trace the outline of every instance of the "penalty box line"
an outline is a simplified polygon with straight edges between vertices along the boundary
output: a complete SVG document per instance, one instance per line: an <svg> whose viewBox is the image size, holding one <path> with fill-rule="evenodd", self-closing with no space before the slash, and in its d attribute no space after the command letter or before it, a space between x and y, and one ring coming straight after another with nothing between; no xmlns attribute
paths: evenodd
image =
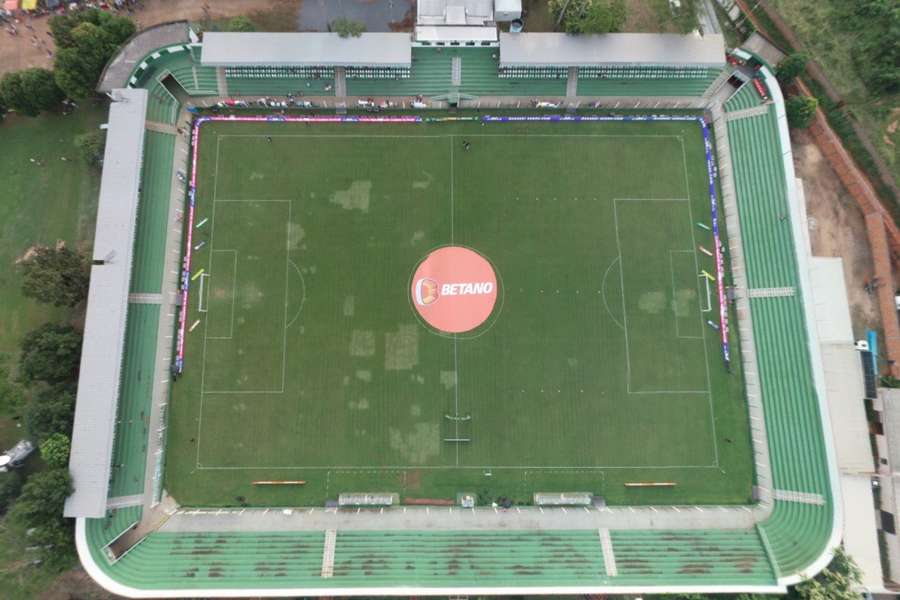
<svg viewBox="0 0 900 600"><path fill-rule="evenodd" d="M719 464L703 465L652 465L630 466L540 466L518 465L459 465L433 466L411 465L396 465L374 466L358 465L344 466L340 465L284 466L204 466L197 464L197 470L320 470L353 471L424 470L455 470L459 469L480 470L492 469L497 470L546 471L595 471L600 472L608 470L643 470L652 469L656 470L673 469L694 470L719 469Z"/></svg>

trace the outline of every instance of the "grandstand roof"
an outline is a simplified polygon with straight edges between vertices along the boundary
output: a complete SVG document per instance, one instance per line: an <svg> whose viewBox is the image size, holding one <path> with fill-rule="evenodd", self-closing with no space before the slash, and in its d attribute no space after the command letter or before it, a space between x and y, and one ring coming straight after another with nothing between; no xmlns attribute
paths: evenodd
<svg viewBox="0 0 900 600"><path fill-rule="evenodd" d="M74 492L65 502L65 517L104 517L109 484L117 405L126 326L127 309L139 192L148 92L143 89L122 89L112 91L114 100L110 106L104 162L99 199L81 361L69 467L74 481Z"/></svg>
<svg viewBox="0 0 900 600"><path fill-rule="evenodd" d="M694 35L628 33L578 36L560 33L504 33L500 32L500 66L583 66L609 64L627 64L719 67L725 64L724 36L716 34L707 35L702 37Z"/></svg>
<svg viewBox="0 0 900 600"><path fill-rule="evenodd" d="M204 35L201 61L204 66L226 66L230 67L253 66L411 66L411 42L409 33L364 33L357 37L342 38L336 33L231 33L209 32Z"/></svg>

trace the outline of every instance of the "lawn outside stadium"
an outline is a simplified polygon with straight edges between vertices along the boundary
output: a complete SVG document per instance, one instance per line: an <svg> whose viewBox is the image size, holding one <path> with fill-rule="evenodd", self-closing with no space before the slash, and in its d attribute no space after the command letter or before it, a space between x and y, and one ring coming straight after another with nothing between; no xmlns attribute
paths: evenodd
<svg viewBox="0 0 900 600"><path fill-rule="evenodd" d="M285 81L258 82L257 93L222 94L223 83L231 90L228 68L203 66L203 47L185 43L184 50L158 53L154 48L131 74L132 87L149 89L149 106L140 126L147 130L124 353L107 499L98 510L80 497L78 467L74 465L76 491L69 505L85 512L76 516L79 552L93 578L117 593L136 597L316 594L578 593L676 591L775 591L821 569L840 536L827 413L822 403L821 368L809 298L805 295L807 251L801 242L782 96L765 65L754 71L772 99L764 102L748 82L737 90L724 83L736 71L748 80L754 72L737 64L704 73L694 95L664 95L665 81L637 80L634 86L608 90L609 81L587 82L571 97L546 94L550 81L522 78L515 81L517 95L490 94L490 76L472 83L465 74L484 68L485 49L447 49L462 67L462 83L433 81L423 71L441 52L415 47L408 78L365 84L385 91L377 95L408 109L413 101L438 109L460 103L459 120L433 123L362 122L368 117L316 112L314 123L279 121L272 113L238 108L233 114L261 117L260 123L190 120L184 104L209 107L227 97L244 96L248 103L266 92L271 98ZM533 394L519 397L522 415L539 415L539 425L555 428L536 374L504 367L495 339L515 349L528 332L517 320L512 297L532 284L537 298L529 301L579 318L590 305L570 295L560 305L539 298L553 280L522 276L527 259L540 263L541 256L515 256L533 249L517 239L542 239L530 219L515 217L526 189L538 207L528 209L575 241L595 232L600 247L574 257L601 270L620 271L618 296L623 313L603 312L595 300L596 331L585 330L586 319L545 320L555 327L569 327L588 350L594 342L614 339L617 317L636 315L633 335L628 323L619 323L616 362L597 349L576 357L575 381L606 361L610 379L631 369L630 359L659 361L653 350L685 360L674 380L663 366L644 366L636 385L678 384L709 395L700 430L690 415L668 438L637 445L627 430L610 435L609 446L578 442L590 436L598 405L627 423L628 407L622 402L605 402L601 393L615 391L593 388L592 401L572 402L569 418L540 446L527 418L519 430L523 441L478 447L487 433L501 438L503 410L495 415L472 399L484 389L511 391L509 383L525 378ZM372 339L384 340L400 319L415 321L410 294L412 272L429 251L453 243L483 253L497 272L501 313L487 334L471 340L431 333L419 334L419 360L425 381L445 379L444 395L427 407L431 423L471 414L472 441L437 444L423 438L458 438L456 421L451 435L425 428L422 439L402 441L390 450L391 426L411 428L420 416L386 411L388 417L361 421L334 384L381 387L369 403L423 384L390 379L389 362L405 358L378 354L381 367L358 379L362 358L371 360ZM333 433L278 422L292 415L276 404L269 413L241 416L243 402L225 399L228 409L203 413L215 443L201 447L197 411L215 389L198 380L197 372L209 369L210 381L248 387L227 390L260 392L249 383L270 384L288 371L276 368L245 370L241 351L274 358L264 364L278 367L278 353L252 337L268 340L273 318L249 323L247 343L222 340L207 363L208 337L233 337L232 315L244 316L236 300L246 262L280 260L284 270L259 269L259 278L244 281L281 292L285 300L272 305L283 337L294 314L314 345L325 350L331 331L344 361L333 365L338 378L313 379L316 357L310 354L293 372L313 388L295 389L321 398L319 419L338 431L371 425L385 430L352 443L328 447ZM718 306L718 290L711 289L711 307L696 268L701 261L715 271L717 262L693 249L702 244L710 252L720 248L695 222L710 223L710 193L720 192L728 237L729 280L737 290L736 309L731 313L734 375L738 390L723 391L721 402L733 408L730 472L745 470L733 482L734 495L673 469L671 462L645 479L633 473L598 480L594 469L641 447L663 456L666 447L685 452L710 450L719 416L714 373L723 373L720 334L728 316L670 318L664 325L692 328L695 346L665 346L647 309L660 304L647 293L663 273L671 279L672 301L681 291L692 312ZM592 491L608 498L610 506L562 507L517 506L505 511L479 504L474 510L448 506L391 506L386 508L321 508L341 492L398 492L404 497L454 497L454 492L479 493L487 467L492 468L488 500L503 494L526 502L534 492ZM348 293L325 274L338 270L339 258L328 243L365 250L364 236L355 237L364 214L364 231L384 231L381 262L398 275L367 283L378 302L401 297L381 323L370 317L365 327L344 325ZM333 487L318 488L310 471L254 471L238 476L189 472L209 460L241 460L238 444L271 444L274 461L310 454L330 461L327 472L366 455L374 464L373 474L343 473ZM509 455L541 459L541 452L570 462L564 465L517 463L514 467L570 466L589 471L559 480L524 470L534 487L523 486L521 472L504 481L503 469L486 461ZM597 173L611 170L616 154L635 157L662 175L646 179L647 169L617 174L586 207ZM572 163L559 168L561 182L541 186L540 162L528 166L527 159L548 146ZM308 479L307 487L254 496L245 491L248 475L260 479ZM306 135L335 136L317 138L306 168L262 170L267 157L305 153ZM510 111L533 101L562 104L536 122L495 123L485 119L486 113L517 118L541 114ZM641 147L647 129L688 127L687 141ZM622 495L624 481L665 481L666 475L681 482L674 490L638 490L638 495ZM352 76L335 88L347 87L343 97L308 96L318 106L355 105ZM647 120L672 108L706 109L686 116L686 121ZM232 258L232 292L209 261ZM499 92L508 92L510 76L503 76L503 42L500 44L500 77L495 58L493 79ZM423 172L391 169L386 154L435 176L425 188ZM573 267L560 276L580 295L583 272ZM531 350L551 362L560 358L552 336L542 335L548 350ZM699 366L712 375L712 387L687 386ZM304 255L284 251L303 222ZM414 85L448 89L415 99L406 93ZM475 159L506 154L525 165L521 173L503 166L513 161ZM415 110L414 120L446 120L447 112ZM320 279L339 299L316 297L309 290ZM386 467L401 466L391 489L380 488ZM327 314L322 303L329 300L337 314L317 326L311 316ZM359 159L342 168L320 169L348 154ZM170 91L171 75L184 91L199 98L179 98ZM667 265L649 259L649 248L665 249ZM288 429L287 446L263 421ZM422 232L420 249L396 240ZM364 258L348 269L358 280L368 266ZM401 213L381 212L386 198L396 199ZM366 307L354 298L353 318L365 319ZM584 219L552 220L578 207ZM161 376L150 384L136 374L145 368ZM610 262L637 261L646 268L627 270ZM622 345L633 336L640 351L632 356ZM696 119L710 124L713 140L705 139ZM222 151L232 168L215 175ZM183 366L179 381L172 386L170 365ZM291 297L291 258L310 257L306 263L297 260ZM310 208L311 194L333 199ZM738 50L735 62L754 62L757 59ZM178 129L194 131L191 150ZM717 152L717 166L704 160L705 150ZM324 176L304 189L316 166ZM260 241L253 249L235 247L241 240ZM563 108L599 105L565 116ZM574 438L560 440L558 432L577 428ZM175 172L188 173L188 193ZM80 438L77 414L73 463ZM196 169L187 168L192 151L197 157ZM665 160L683 151L691 159ZM224 331L223 335L203 333L210 326ZM617 146L604 135L624 136ZM509 353L511 362L522 362L522 354ZM272 370L270 380L250 381ZM453 390L465 391L461 407ZM684 82L668 84L685 94ZM710 355L697 361L700 346Z"/></svg>

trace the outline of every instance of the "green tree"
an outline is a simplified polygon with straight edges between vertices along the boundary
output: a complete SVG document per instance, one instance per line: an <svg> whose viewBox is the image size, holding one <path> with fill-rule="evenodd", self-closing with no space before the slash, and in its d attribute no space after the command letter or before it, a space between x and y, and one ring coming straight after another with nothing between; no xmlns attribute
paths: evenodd
<svg viewBox="0 0 900 600"><path fill-rule="evenodd" d="M75 558L74 520L59 518L55 520L45 522L33 528L29 536L29 543L38 547L38 556L46 567L53 570L58 570L70 567Z"/></svg>
<svg viewBox="0 0 900 600"><path fill-rule="evenodd" d="M684 34L691 33L699 27L698 10L699 4L699 0L680 0L678 4L672 3L668 0L657 0L657 14L662 15L664 21L671 22L679 33Z"/></svg>
<svg viewBox="0 0 900 600"><path fill-rule="evenodd" d="M62 433L54 433L40 444L40 452L41 456L49 467L54 468L63 468L67 466L70 452L70 440L68 436Z"/></svg>
<svg viewBox="0 0 900 600"><path fill-rule="evenodd" d="M61 244L54 247L39 246L30 251L20 263L23 273L23 294L40 302L52 304L56 306L74 306L86 298L89 285L89 274L85 259L78 253Z"/></svg>
<svg viewBox="0 0 900 600"><path fill-rule="evenodd" d="M74 417L75 394L65 386L42 386L30 399L25 408L25 419L27 431L38 443L50 438L53 434L59 433L67 436L71 433Z"/></svg>
<svg viewBox="0 0 900 600"><path fill-rule="evenodd" d="M67 563L71 555L73 544L72 522L62 518L65 499L72 493L72 484L70 475L67 469L55 468L39 472L30 476L22 489L21 494L12 507L9 515L33 530L29 534L29 540L40 548L40 557L51 566L59 566Z"/></svg>
<svg viewBox="0 0 900 600"><path fill-rule="evenodd" d="M359 37L362 33L366 31L366 27L365 23L345 18L338 18L331 22L329 27L331 31L336 32L342 38L355 37Z"/></svg>
<svg viewBox="0 0 900 600"><path fill-rule="evenodd" d="M790 96L786 101L785 106L789 125L794 128L803 129L809 127L816 112L818 105L817 98L801 95Z"/></svg>
<svg viewBox="0 0 900 600"><path fill-rule="evenodd" d="M808 59L805 53L792 53L783 59L777 66L777 79L782 86L789 84L797 77L804 72Z"/></svg>
<svg viewBox="0 0 900 600"><path fill-rule="evenodd" d="M245 16L236 16L225 23L224 30L230 32L253 32L257 30L255 23L249 18Z"/></svg>
<svg viewBox="0 0 900 600"><path fill-rule="evenodd" d="M58 107L64 97L63 93L57 85L52 72L41 68L30 68L20 71L6 73L0 81L0 103L12 110L27 116L37 116L40 112L52 110Z"/></svg>
<svg viewBox="0 0 900 600"><path fill-rule="evenodd" d="M52 384L74 379L80 360L82 335L69 326L47 323L25 334L21 343L20 374L26 382L43 381Z"/></svg>
<svg viewBox="0 0 900 600"><path fill-rule="evenodd" d="M853 41L849 50L856 72L865 83L869 91L876 94L890 94L900 90L900 71L897 67L900 61L900 4L887 0L855 0L851 2L834 2L832 17L834 27L840 31L851 32Z"/></svg>
<svg viewBox="0 0 900 600"><path fill-rule="evenodd" d="M106 136L104 131L98 129L93 131L76 136L74 142L77 149L81 157L88 166L99 169L103 162Z"/></svg>
<svg viewBox="0 0 900 600"><path fill-rule="evenodd" d="M71 494L72 488L71 478L67 469L57 468L38 472L30 476L22 489L21 495L15 503L11 513L29 527L37 527L49 522L62 519L64 500Z"/></svg>
<svg viewBox="0 0 900 600"><path fill-rule="evenodd" d="M794 590L795 594L803 600L860 600L864 597L853 588L861 582L861 571L845 551L842 545L836 549L832 562L815 577L797 585Z"/></svg>
<svg viewBox="0 0 900 600"><path fill-rule="evenodd" d="M16 470L5 473L0 473L0 515L5 514L14 500L18 497L21 492L24 480L20 472Z"/></svg>
<svg viewBox="0 0 900 600"><path fill-rule="evenodd" d="M624 26L627 15L625 0L568 0L550 0L551 13L558 19L562 17L562 29L568 33L581 34L620 32ZM565 8L565 15L561 14Z"/></svg>
<svg viewBox="0 0 900 600"><path fill-rule="evenodd" d="M58 15L51 18L50 27L57 45L57 51L54 68L57 83L68 96L75 98L82 98L93 95L100 75L107 62L117 50L120 45L134 33L136 27L129 19L104 11L91 9L64 15Z"/></svg>

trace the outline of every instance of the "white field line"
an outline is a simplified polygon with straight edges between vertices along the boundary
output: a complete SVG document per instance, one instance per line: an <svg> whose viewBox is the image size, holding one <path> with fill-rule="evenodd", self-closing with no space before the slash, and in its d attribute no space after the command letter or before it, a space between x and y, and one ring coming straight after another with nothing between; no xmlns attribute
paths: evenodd
<svg viewBox="0 0 900 600"><path fill-rule="evenodd" d="M290 242L290 230L292 214L292 203L288 200L288 216L286 237L285 244L285 288L283 318L282 372L280 389L274 390L207 390L201 386L201 395L206 394L283 394L285 389L286 377L286 345L288 324L287 315L289 293L289 266L290 262L288 249ZM211 337L205 339L216 339Z"/></svg>
<svg viewBox="0 0 900 600"><path fill-rule="evenodd" d="M594 466L542 466L520 465L493 465L452 465L438 466L416 465L305 465L287 466L198 466L198 470L320 470L381 472L387 470L406 470L410 469L425 470L474 469L482 470L493 469L539 471L583 471L587 472L611 470L682 469L698 470L703 469L719 469L719 465L674 465L606 466L602 465Z"/></svg>
<svg viewBox="0 0 900 600"><path fill-rule="evenodd" d="M455 136L457 134L409 135L374 134L370 135L348 134L225 134L220 134L217 139L228 138L259 138L263 137L282 138L323 138L332 139L336 138L359 139L411 139L436 139ZM527 137L554 138L639 138L668 138L679 139L683 136L677 135L629 134L491 134L487 133L481 134L466 134L467 137L500 138L514 137L519 138Z"/></svg>
<svg viewBox="0 0 900 600"><path fill-rule="evenodd" d="M706 338L705 334L703 314L698 302L698 315L700 320L701 330L704 334L703 339L703 345L706 370L707 388L709 391L709 396L708 400L709 404L710 421L712 428L712 434L714 445L715 464L719 465L719 456L714 407L712 396L711 380L709 366L709 357ZM692 246L694 250L695 269L699 275L700 269L696 249L698 245L695 236L695 223L692 212L692 204L689 199L688 205ZM691 194L687 166L686 152L684 145L683 138L680 139L682 149L683 165L685 178L686 192L690 200ZM700 293L698 279L698 294Z"/></svg>
<svg viewBox="0 0 900 600"><path fill-rule="evenodd" d="M300 304L297 311L290 321L287 325L289 329L299 317L302 311L306 298L306 292L305 279L301 271L294 261L290 260L289 261L291 265L297 273L299 275L302 287L301 293L302 293Z"/></svg>
<svg viewBox="0 0 900 600"><path fill-rule="evenodd" d="M455 140L453 136L449 136L450 144L450 179L449 183L450 193L450 241L451 245L454 244L455 234L455 229L454 220L455 216L454 197L454 150L453 148Z"/></svg>
<svg viewBox="0 0 900 600"><path fill-rule="evenodd" d="M604 305L612 320L615 323L625 331L625 326L616 319L611 310L607 301L606 294L606 284L609 273L613 266L619 262L621 257L617 256L610 264L604 274L602 279L601 290L601 294Z"/></svg>
<svg viewBox="0 0 900 600"><path fill-rule="evenodd" d="M207 339L208 319L204 321L203 346L201 365L200 399L199 406L197 440L196 463L197 468L200 468L200 455L202 439L203 390L205 386L205 375L207 348ZM210 219L210 260L211 262L214 248L215 214L217 191L219 160L220 156L221 138L217 138L213 180L213 184L212 207Z"/></svg>

